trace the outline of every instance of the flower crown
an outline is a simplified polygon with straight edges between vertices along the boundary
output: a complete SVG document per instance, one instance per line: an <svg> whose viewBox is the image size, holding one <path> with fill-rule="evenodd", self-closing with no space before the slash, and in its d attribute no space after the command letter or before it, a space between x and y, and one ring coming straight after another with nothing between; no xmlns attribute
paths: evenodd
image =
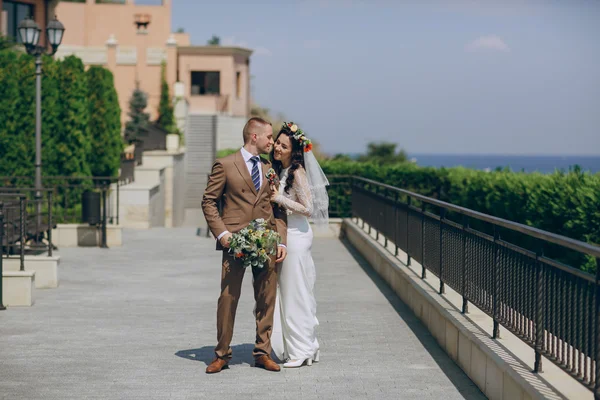
<svg viewBox="0 0 600 400"><path fill-rule="evenodd" d="M311 151L313 146L311 140L307 138L302 130L298 128L298 126L292 122L284 122L282 126L282 130L286 130L291 132L294 139L298 141L300 145L304 148L304 152L308 152Z"/></svg>

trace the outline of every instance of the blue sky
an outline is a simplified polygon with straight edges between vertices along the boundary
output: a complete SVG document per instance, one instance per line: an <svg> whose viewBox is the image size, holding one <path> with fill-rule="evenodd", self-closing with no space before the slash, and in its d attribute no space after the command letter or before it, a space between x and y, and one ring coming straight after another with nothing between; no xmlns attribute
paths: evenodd
<svg viewBox="0 0 600 400"><path fill-rule="evenodd" d="M189 33L193 44L203 45L214 34L220 36L223 44L246 46L255 50L251 58L253 97L259 104L298 122L328 153L362 152L369 141L393 141L411 153L480 154L600 154L600 1L434 0L413 1L393 0L221 0L217 1L173 0L173 31L182 26Z"/></svg>

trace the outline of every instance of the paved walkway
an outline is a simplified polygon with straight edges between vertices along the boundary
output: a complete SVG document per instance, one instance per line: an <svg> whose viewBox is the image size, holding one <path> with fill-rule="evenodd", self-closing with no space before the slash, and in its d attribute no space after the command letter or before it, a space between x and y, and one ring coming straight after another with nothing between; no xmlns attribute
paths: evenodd
<svg viewBox="0 0 600 400"><path fill-rule="evenodd" d="M61 250L60 285L58 289L38 290L36 304L30 308L12 308L0 313L0 399L236 399L483 399L481 392L444 353L422 325L369 268L358 262L350 251L337 239L317 239L314 245L314 256L318 271L317 292L321 362L312 366L273 373L251 367L254 332L251 274L246 275L233 341L234 358L230 369L214 375L203 373L215 345L215 308L219 290L220 258L212 240L197 237L191 229L155 229L147 231L124 231L124 247L111 249L79 248Z"/></svg>

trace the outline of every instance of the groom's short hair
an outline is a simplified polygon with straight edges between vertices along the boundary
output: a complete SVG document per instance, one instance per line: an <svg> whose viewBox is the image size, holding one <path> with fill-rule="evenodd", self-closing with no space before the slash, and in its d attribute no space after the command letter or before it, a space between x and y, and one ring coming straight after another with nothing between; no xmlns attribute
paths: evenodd
<svg viewBox="0 0 600 400"><path fill-rule="evenodd" d="M255 133L255 129L259 127L267 126L273 126L270 122L262 118L258 117L253 117L248 120L243 129L243 135L244 143L248 143L252 134Z"/></svg>

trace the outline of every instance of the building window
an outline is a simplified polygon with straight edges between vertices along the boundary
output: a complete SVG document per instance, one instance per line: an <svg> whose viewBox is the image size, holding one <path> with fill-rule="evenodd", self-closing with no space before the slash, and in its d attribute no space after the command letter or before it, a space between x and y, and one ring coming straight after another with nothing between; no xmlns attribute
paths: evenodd
<svg viewBox="0 0 600 400"><path fill-rule="evenodd" d="M236 72L236 97L239 99L241 96L241 72L237 71L239 72Z"/></svg>
<svg viewBox="0 0 600 400"><path fill-rule="evenodd" d="M220 94L220 72L216 71L191 71L191 95L216 95Z"/></svg>
<svg viewBox="0 0 600 400"><path fill-rule="evenodd" d="M2 5L2 24L6 23L6 27L3 27L3 31L5 31L6 35L20 44L21 40L18 34L18 25L25 18L34 16L34 6L31 4L27 4L10 1L5 0Z"/></svg>

